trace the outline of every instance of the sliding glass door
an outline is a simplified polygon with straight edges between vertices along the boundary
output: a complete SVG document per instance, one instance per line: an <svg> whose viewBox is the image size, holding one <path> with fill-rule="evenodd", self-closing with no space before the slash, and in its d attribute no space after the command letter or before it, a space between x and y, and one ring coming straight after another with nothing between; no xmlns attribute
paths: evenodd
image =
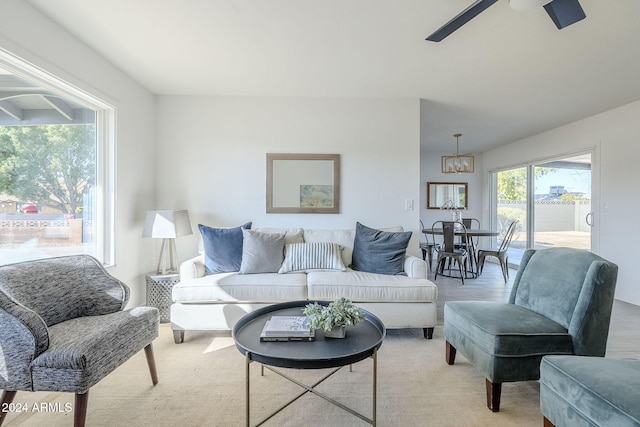
<svg viewBox="0 0 640 427"><path fill-rule="evenodd" d="M591 154L584 154L541 163L534 165L534 233L533 247L539 248L560 246L591 250L591 226L592 222L591 199Z"/></svg>
<svg viewBox="0 0 640 427"><path fill-rule="evenodd" d="M510 264L518 265L525 248L571 247L590 250L592 246L593 213L591 207L592 177L592 154L588 152L534 163L491 173L493 200L492 220L500 233L505 232L511 221L519 221L509 251Z"/></svg>
<svg viewBox="0 0 640 427"><path fill-rule="evenodd" d="M527 247L528 237L527 239L528 228L526 225L528 221L527 196L528 180L528 167L519 167L498 172L495 175L496 201L495 212L496 224L499 235L496 247L500 245L502 238L506 233L510 224L514 221L517 221L516 231L514 232L511 243L508 250L510 263L518 265L524 251Z"/></svg>

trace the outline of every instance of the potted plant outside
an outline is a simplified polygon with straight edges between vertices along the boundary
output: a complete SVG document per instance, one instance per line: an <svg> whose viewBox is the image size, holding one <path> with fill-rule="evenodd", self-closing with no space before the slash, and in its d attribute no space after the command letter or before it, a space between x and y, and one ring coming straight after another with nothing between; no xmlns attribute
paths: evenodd
<svg viewBox="0 0 640 427"><path fill-rule="evenodd" d="M346 334L346 325L356 326L364 320L364 316L361 309L353 304L350 300L340 296L340 298L330 303L326 307L315 302L306 305L303 313L309 320L311 328L316 329L322 329L325 333L325 337L330 338L344 338Z"/></svg>

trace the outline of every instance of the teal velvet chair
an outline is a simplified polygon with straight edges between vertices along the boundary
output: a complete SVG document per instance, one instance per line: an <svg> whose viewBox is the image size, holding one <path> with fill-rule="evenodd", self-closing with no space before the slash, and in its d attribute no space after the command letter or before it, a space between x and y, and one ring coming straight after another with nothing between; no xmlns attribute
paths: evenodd
<svg viewBox="0 0 640 427"><path fill-rule="evenodd" d="M565 355L604 356L605 352L618 269L616 265L588 251L566 248L551 248L538 250L527 250L524 254L514 282L508 303L480 301L466 301L446 302L444 309L444 336L446 340L446 362L453 366L457 350L486 377L487 406L494 412L499 411L502 383L535 380L539 379L541 358L546 355Z"/></svg>
<svg viewBox="0 0 640 427"><path fill-rule="evenodd" d="M545 356L542 360L540 371L540 405L545 427L555 426L560 427L604 426L626 427L640 426L640 406L639 402L640 378L640 360L623 360L595 357L563 356Z"/></svg>

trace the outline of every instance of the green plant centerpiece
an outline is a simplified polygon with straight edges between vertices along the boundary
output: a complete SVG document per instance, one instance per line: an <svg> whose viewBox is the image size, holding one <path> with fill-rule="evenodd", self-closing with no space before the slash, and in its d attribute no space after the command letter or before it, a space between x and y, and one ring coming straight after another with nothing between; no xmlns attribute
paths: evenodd
<svg viewBox="0 0 640 427"><path fill-rule="evenodd" d="M324 330L325 337L334 338L344 338L347 325L356 326L364 320L363 311L349 300L341 296L340 298L330 303L326 307L315 302L306 305L303 314L308 318L311 328Z"/></svg>

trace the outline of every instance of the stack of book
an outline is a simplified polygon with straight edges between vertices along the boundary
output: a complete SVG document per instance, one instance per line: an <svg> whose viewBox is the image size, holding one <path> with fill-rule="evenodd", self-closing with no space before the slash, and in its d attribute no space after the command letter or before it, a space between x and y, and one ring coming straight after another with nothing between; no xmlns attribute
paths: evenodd
<svg viewBox="0 0 640 427"><path fill-rule="evenodd" d="M315 331L311 329L308 320L306 316L272 316L265 324L260 336L260 341L264 342L279 341L311 341L315 340Z"/></svg>

